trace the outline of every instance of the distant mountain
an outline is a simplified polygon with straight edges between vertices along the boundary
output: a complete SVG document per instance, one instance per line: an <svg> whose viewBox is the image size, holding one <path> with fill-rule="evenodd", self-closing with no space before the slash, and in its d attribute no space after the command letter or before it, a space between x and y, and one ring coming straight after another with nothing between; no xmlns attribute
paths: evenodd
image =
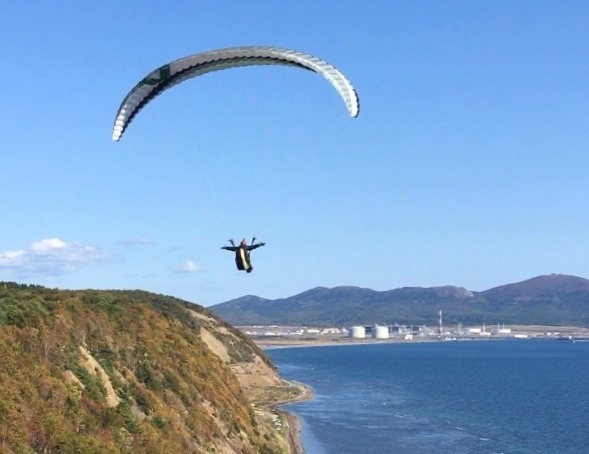
<svg viewBox="0 0 589 454"><path fill-rule="evenodd" d="M518 299L523 302L525 298L529 301L534 299L551 298L559 298L565 295L575 294L579 292L589 292L589 280L574 276L555 274L539 276L520 282L496 287L483 292L488 298L503 299Z"/></svg>
<svg viewBox="0 0 589 454"><path fill-rule="evenodd" d="M574 276L552 274L501 286L480 292L471 291L462 287L446 286L425 288L417 287L408 287L385 291L380 291L350 286L330 288L318 287L288 298L272 300L250 295L222 303L209 308L227 321L235 325L275 324L324 326L380 323L419 324L436 325L438 320L438 306L442 309L445 324L463 323L467 324L496 323L589 326L589 280Z"/></svg>

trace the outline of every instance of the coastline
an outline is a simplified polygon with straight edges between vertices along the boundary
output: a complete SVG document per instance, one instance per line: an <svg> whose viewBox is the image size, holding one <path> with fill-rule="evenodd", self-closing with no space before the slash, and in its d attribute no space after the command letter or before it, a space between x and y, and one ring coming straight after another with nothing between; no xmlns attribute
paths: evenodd
<svg viewBox="0 0 589 454"><path fill-rule="evenodd" d="M265 339L253 338L254 343L263 350L286 348L315 347L329 347L357 345L370 345L386 343L390 343L407 344L421 342L441 342L441 339L433 338L416 339L409 341L394 339L378 340L370 338L364 339L352 339L348 338L338 339L322 339L318 338L314 339L288 339L284 338L274 339ZM484 339L472 339L474 340L491 340L486 338ZM470 339L463 339L466 340L472 340Z"/></svg>
<svg viewBox="0 0 589 454"><path fill-rule="evenodd" d="M300 394L291 400L275 404L274 411L281 416L284 422L286 441L289 447L290 454L307 454L302 443L302 425L300 417L297 415L280 408L281 406L297 402L313 399L314 395L313 390L309 386L299 382L288 381L289 384L298 388L300 392Z"/></svg>
<svg viewBox="0 0 589 454"><path fill-rule="evenodd" d="M378 339L370 337L354 339L347 336L334 337L322 336L299 338L280 336L273 337L265 336L250 336L254 343L263 350L282 348L315 347L340 346L384 344L384 343L407 344L427 342L472 341L478 342L504 340L538 340L551 341L568 339L572 341L576 339L583 340L589 337L589 328L579 327L527 326L512 325L513 332L509 334L492 335L488 333L484 335L465 335L457 336L447 335L443 337L435 336L415 336L411 339L405 339L398 337L393 337L382 339ZM547 331L552 331L551 335L545 335Z"/></svg>

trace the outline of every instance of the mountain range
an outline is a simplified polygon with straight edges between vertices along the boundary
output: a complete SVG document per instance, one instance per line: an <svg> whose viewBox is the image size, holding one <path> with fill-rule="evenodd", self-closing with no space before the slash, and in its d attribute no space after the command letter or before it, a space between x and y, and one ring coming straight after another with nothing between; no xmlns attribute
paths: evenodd
<svg viewBox="0 0 589 454"><path fill-rule="evenodd" d="M318 287L290 297L272 300L250 295L245 296L209 307L214 312L233 325L270 325L343 326L357 324L416 324L437 325L438 313L442 309L444 324L494 324L498 323L532 325L589 326L589 280L580 277L560 274L550 274L500 286L479 292L456 286L422 287L406 287L383 291L351 286L341 286L332 288Z"/></svg>

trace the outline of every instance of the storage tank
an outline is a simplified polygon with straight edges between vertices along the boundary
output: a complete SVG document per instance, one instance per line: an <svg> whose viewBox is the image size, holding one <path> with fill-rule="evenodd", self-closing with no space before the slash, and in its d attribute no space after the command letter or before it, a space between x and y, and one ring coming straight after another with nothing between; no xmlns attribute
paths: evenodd
<svg viewBox="0 0 589 454"><path fill-rule="evenodd" d="M373 337L373 338L378 339L388 339L389 337L389 331L388 326L383 326L375 325L372 331Z"/></svg>
<svg viewBox="0 0 589 454"><path fill-rule="evenodd" d="M354 326L350 328L350 337L358 339L361 338L365 338L366 336L365 326Z"/></svg>

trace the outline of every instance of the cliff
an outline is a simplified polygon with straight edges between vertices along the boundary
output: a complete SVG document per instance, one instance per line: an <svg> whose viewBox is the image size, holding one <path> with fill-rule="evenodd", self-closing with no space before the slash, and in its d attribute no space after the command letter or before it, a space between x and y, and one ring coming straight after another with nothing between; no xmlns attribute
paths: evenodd
<svg viewBox="0 0 589 454"><path fill-rule="evenodd" d="M0 282L0 415L0 452L73 452L98 453L143 452L222 453L289 453L287 419L273 408L274 403L297 398L301 388L281 380L268 357L256 345L205 308L171 297L139 291L70 291Z"/></svg>

